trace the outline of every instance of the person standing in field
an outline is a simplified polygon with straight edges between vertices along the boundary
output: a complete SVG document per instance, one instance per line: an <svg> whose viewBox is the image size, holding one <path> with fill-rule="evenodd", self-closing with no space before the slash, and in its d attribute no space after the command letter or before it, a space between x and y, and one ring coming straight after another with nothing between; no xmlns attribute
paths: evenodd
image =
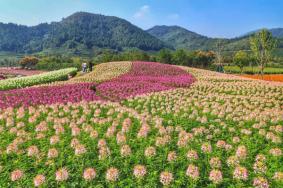
<svg viewBox="0 0 283 188"><path fill-rule="evenodd" d="M93 68L93 63L90 59L88 62L89 71L92 72Z"/></svg>
<svg viewBox="0 0 283 188"><path fill-rule="evenodd" d="M82 72L85 73L87 69L87 65L84 61L84 63L82 63Z"/></svg>

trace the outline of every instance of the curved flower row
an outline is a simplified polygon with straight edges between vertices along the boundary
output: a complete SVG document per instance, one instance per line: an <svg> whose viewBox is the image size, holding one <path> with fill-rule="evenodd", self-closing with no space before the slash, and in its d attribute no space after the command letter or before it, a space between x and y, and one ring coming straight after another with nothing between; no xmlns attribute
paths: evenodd
<svg viewBox="0 0 283 188"><path fill-rule="evenodd" d="M20 69L15 67L13 68L9 68L4 67L0 68L0 74L9 75L17 75L28 76L40 74L45 72L44 71L34 70L30 70Z"/></svg>
<svg viewBox="0 0 283 188"><path fill-rule="evenodd" d="M86 82L91 83L91 82L96 83L100 83L105 81L110 80L126 73L131 70L132 62L126 61L122 61L120 62L116 62L102 63L98 65L95 66L93 71L89 73L85 74L79 74L75 77L69 80L65 81L53 82L48 84L38 85L41 86L54 86L70 84Z"/></svg>
<svg viewBox="0 0 283 188"><path fill-rule="evenodd" d="M70 84L59 86L40 87L32 88L21 89L6 91L0 91L0 108L15 107L23 106L26 107L33 105L52 104L56 103L79 102L83 100L87 101L100 100L100 97L96 95L95 91L91 90L91 87L95 84L89 83L83 83L79 84Z"/></svg>
<svg viewBox="0 0 283 188"><path fill-rule="evenodd" d="M0 90L8 90L12 89L21 88L27 87L40 84L48 83L61 80L67 80L69 77L69 75L73 75L76 74L77 70L76 68L66 68L68 69L63 69L46 73L42 73L42 74L24 77L7 79L3 80L0 81Z"/></svg>
<svg viewBox="0 0 283 188"><path fill-rule="evenodd" d="M119 62L115 62L103 63L96 66L95 66L93 71L85 75L71 79L67 82L75 83L73 82L91 82L100 83L105 81L110 80L126 73L130 71L131 70L132 62L126 61L123 61Z"/></svg>
<svg viewBox="0 0 283 188"><path fill-rule="evenodd" d="M105 98L116 101L132 96L140 95L146 93L155 92L172 89L180 87L189 87L195 80L192 75L189 74L185 71L179 68L174 66L157 63L149 62L134 62L131 70L127 73L121 76L111 80L98 85L97 89L100 95Z"/></svg>

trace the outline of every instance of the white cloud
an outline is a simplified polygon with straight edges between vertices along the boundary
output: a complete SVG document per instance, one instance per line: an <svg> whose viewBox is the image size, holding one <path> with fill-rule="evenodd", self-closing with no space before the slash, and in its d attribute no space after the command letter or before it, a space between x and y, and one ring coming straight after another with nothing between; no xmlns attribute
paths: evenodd
<svg viewBox="0 0 283 188"><path fill-rule="evenodd" d="M180 15L176 13L168 15L168 18L172 20L176 20L180 18Z"/></svg>
<svg viewBox="0 0 283 188"><path fill-rule="evenodd" d="M139 19L145 18L146 16L146 15L150 13L150 6L146 5L145 5L141 7L140 8L134 15L134 18Z"/></svg>

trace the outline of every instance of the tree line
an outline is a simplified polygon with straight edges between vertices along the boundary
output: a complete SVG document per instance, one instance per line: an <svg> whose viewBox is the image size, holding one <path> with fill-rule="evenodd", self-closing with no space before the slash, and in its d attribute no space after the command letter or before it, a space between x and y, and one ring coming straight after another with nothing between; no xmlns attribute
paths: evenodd
<svg viewBox="0 0 283 188"><path fill-rule="evenodd" d="M239 67L242 73L245 66L256 65L260 67L261 74L263 74L263 70L272 59L274 59L272 53L277 44L271 33L267 30L263 30L250 37L250 44L251 52L242 51L238 51L231 55L224 55L221 43L218 43L216 49L213 51L203 51L199 50L195 51L191 51L180 49L174 51L169 49L163 49L158 52L152 52L152 53L134 49L123 51L118 51L109 49L99 50L96 51L94 56L82 57L70 57L62 55L50 56L27 56L21 59L18 63L22 68L52 70L69 67L74 67L81 68L82 63L91 61L95 64L114 61L146 61L161 62L161 63L178 65L209 69L216 69L216 67L223 66L223 64L233 64Z"/></svg>

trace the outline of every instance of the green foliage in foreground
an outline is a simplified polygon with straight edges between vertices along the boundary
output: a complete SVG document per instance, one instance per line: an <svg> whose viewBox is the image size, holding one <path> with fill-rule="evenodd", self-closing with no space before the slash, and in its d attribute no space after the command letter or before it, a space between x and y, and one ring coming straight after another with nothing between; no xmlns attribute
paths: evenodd
<svg viewBox="0 0 283 188"><path fill-rule="evenodd" d="M275 68L271 67L267 67L264 69L264 73L267 74L283 74L283 68ZM243 73L248 74L256 74L260 73L260 68L258 67L252 67L248 66L243 68ZM224 70L228 73L232 73L239 74L241 73L241 69L239 67L235 66L224 66Z"/></svg>
<svg viewBox="0 0 283 188"><path fill-rule="evenodd" d="M21 88L32 86L40 84L50 83L51 82L58 81L67 80L69 75L75 75L77 71L77 69L75 68L66 68L68 69L63 69L46 73L41 74L37 75L29 76L26 77L14 78L3 80L0 81L0 90L7 90Z"/></svg>

